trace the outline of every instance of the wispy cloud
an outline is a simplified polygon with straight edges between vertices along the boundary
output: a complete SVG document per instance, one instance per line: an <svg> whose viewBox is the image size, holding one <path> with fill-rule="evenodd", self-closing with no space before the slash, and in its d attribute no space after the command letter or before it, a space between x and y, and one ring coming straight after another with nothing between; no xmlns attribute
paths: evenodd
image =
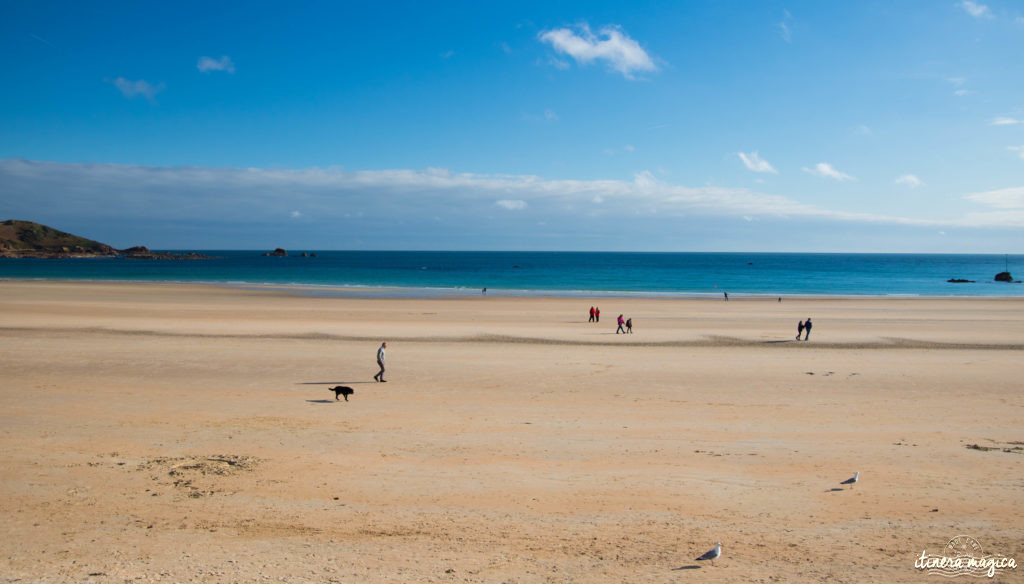
<svg viewBox="0 0 1024 584"><path fill-rule="evenodd" d="M657 72L658 68L650 56L637 42L624 33L620 27L613 25L605 26L595 35L586 24L581 24L576 31L567 28L560 28L541 32L538 36L542 42L550 44L558 52L572 57L577 63L585 65L597 61L603 61L611 68L629 79L633 79L636 72L643 71Z"/></svg>
<svg viewBox="0 0 1024 584"><path fill-rule="evenodd" d="M964 0L959 4L967 13L976 18L993 18L992 12L987 5L977 3L970 0Z"/></svg>
<svg viewBox="0 0 1024 584"><path fill-rule="evenodd" d="M858 126L853 130L856 135L865 135L865 136L874 134L870 127L862 124Z"/></svg>
<svg viewBox="0 0 1024 584"><path fill-rule="evenodd" d="M607 147L603 149L604 154L608 156L613 156L617 155L622 152L626 152L628 153L635 152L636 148L630 144L625 144L621 148Z"/></svg>
<svg viewBox="0 0 1024 584"><path fill-rule="evenodd" d="M30 33L30 37L36 40L52 47L56 47L49 41L35 34Z"/></svg>
<svg viewBox="0 0 1024 584"><path fill-rule="evenodd" d="M235 73L235 66L231 58L227 56L221 56L218 60L207 56L203 56L198 59L197 68L200 72L207 73L214 71L224 71L230 74Z"/></svg>
<svg viewBox="0 0 1024 584"><path fill-rule="evenodd" d="M140 95L151 101L155 98L156 94L164 90L165 86L163 83L155 86L144 80L131 81L119 76L111 82L126 98L131 99Z"/></svg>
<svg viewBox="0 0 1024 584"><path fill-rule="evenodd" d="M1024 145L1020 146L1009 146L1008 148L1009 150L1017 152L1020 158L1024 159Z"/></svg>
<svg viewBox="0 0 1024 584"><path fill-rule="evenodd" d="M757 151L754 151L749 154L742 152L737 153L739 157L747 168L752 171L762 173L767 173L778 174L778 171L768 162L760 157Z"/></svg>
<svg viewBox="0 0 1024 584"><path fill-rule="evenodd" d="M967 194L965 198L974 202L1000 209L1024 210L1024 187L1014 187L977 193Z"/></svg>
<svg viewBox="0 0 1024 584"><path fill-rule="evenodd" d="M855 180L853 177L836 169L829 163L822 162L817 164L812 168L805 167L801 168L806 172L820 177L829 178L841 181L848 181Z"/></svg>
<svg viewBox="0 0 1024 584"><path fill-rule="evenodd" d="M526 228L514 221L543 219L550 226L543 232L554 236L577 233L584 217L613 219L626 216L660 222L674 218L712 217L739 220L743 217L783 220L794 219L914 226L1024 226L1024 187L969 195L967 199L994 210L943 219L850 212L805 204L788 197L743 188L682 186L665 182L649 171L637 172L631 180L552 180L530 175L483 175L451 172L447 169L347 171L335 168L285 169L187 167L157 167L133 165L44 162L0 158L0 185L6 192L32 192L33 197L18 198L7 207L12 216L40 216L40 209L54 209L76 220L114 220L127 224L205 223L213 216L239 226L276 225L282 216L334 227L338 221L362 221L361 225L383 226L437 216L451 225L472 225L480 229ZM495 208L510 212L495 214ZM486 224L490 219L504 224Z"/></svg>
<svg viewBox="0 0 1024 584"><path fill-rule="evenodd" d="M923 185L924 183L920 178L913 174L907 174L899 177L895 179L895 183L907 186L911 188L917 188Z"/></svg>
<svg viewBox="0 0 1024 584"><path fill-rule="evenodd" d="M527 207L527 203L522 200L515 200L503 199L495 201L495 205L503 208L509 210L522 210Z"/></svg>
<svg viewBox="0 0 1024 584"><path fill-rule="evenodd" d="M964 86L966 83L966 79L962 77L950 77L945 80L956 88L958 88L954 90L954 95L960 97L968 95L975 93L974 92L965 88Z"/></svg>
<svg viewBox="0 0 1024 584"><path fill-rule="evenodd" d="M522 120L530 122L544 122L551 123L558 122L560 119L559 115L554 111L549 108L540 113L524 112L520 115Z"/></svg>
<svg viewBox="0 0 1024 584"><path fill-rule="evenodd" d="M1011 125L1024 124L1024 121L1015 118L1007 117L996 117L991 120L990 125L1000 126L1005 125Z"/></svg>
<svg viewBox="0 0 1024 584"><path fill-rule="evenodd" d="M790 13L788 10L784 10L784 17L777 25L781 37L785 42L790 43L792 39L792 33L790 25L792 18Z"/></svg>

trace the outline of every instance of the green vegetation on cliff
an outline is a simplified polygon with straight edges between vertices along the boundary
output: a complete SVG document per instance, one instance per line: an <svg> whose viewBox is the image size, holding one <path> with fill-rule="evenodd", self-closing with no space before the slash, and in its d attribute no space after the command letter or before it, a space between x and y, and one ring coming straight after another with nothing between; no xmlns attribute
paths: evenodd
<svg viewBox="0 0 1024 584"><path fill-rule="evenodd" d="M29 221L13 220L7 220L0 223L0 251L31 253L53 253L99 255L115 255L118 251L110 246L96 241L57 230L41 224Z"/></svg>

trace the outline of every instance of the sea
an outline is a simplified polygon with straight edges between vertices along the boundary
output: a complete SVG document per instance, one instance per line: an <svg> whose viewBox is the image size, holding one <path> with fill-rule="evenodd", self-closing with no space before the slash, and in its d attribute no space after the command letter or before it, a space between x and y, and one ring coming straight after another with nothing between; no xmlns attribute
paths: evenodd
<svg viewBox="0 0 1024 584"><path fill-rule="evenodd" d="M0 279L205 283L225 285L258 285L290 288L301 294L428 297L482 295L525 296L599 297L604 296L678 297L730 296L734 300L745 296L1024 297L1024 284L996 282L993 276L1006 270L1024 277L1024 255L772 253L694 253L451 251L290 251L287 257L264 256L260 250L161 250L179 253L198 252L210 259L147 260L119 258L61 259L0 259ZM950 279L971 280L964 283L949 283Z"/></svg>

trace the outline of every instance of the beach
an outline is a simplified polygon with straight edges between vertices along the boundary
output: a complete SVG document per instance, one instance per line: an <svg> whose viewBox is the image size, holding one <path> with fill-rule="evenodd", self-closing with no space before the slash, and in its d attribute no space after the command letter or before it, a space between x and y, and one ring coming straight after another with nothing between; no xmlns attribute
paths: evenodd
<svg viewBox="0 0 1024 584"><path fill-rule="evenodd" d="M956 535L970 535L990 554L1024 560L1024 365L1024 298L782 298L560 298L469 295L446 298L374 298L310 293L303 289L178 284L7 280L0 282L1 417L0 581L7 582L915 582L930 579L913 565L923 552L936 555ZM376 349L387 340L387 383L374 383ZM721 541L723 554L713 565L693 560ZM634 335L614 334L619 313L632 318ZM812 317L810 340L795 341L797 322ZM1024 568L1002 572L995 581L1024 581ZM348 402L334 400L336 384L355 389ZM601 307L601 323L588 323L588 308ZM860 472L856 486L838 484Z"/></svg>

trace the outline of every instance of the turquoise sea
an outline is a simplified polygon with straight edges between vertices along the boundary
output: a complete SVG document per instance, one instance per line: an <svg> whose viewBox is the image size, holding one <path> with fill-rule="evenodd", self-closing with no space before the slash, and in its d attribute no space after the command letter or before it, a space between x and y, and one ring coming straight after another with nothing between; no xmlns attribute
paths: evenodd
<svg viewBox="0 0 1024 584"><path fill-rule="evenodd" d="M119 258L50 260L34 259L0 259L0 279L31 279L252 284L313 288L318 294L332 294L336 288L345 288L347 294L429 296L480 294L485 286L492 295L618 296L718 296L727 291L734 299L747 295L778 296L806 295L841 296L1024 296L1024 285L993 282L993 276L1007 268L1018 279L1024 276L1024 255L736 253L485 252L402 251L291 251L289 257L265 257L258 251L193 250L213 257L205 260L134 260ZM975 283L946 283L951 278L970 279ZM300 257L301 252L313 252L316 257Z"/></svg>

